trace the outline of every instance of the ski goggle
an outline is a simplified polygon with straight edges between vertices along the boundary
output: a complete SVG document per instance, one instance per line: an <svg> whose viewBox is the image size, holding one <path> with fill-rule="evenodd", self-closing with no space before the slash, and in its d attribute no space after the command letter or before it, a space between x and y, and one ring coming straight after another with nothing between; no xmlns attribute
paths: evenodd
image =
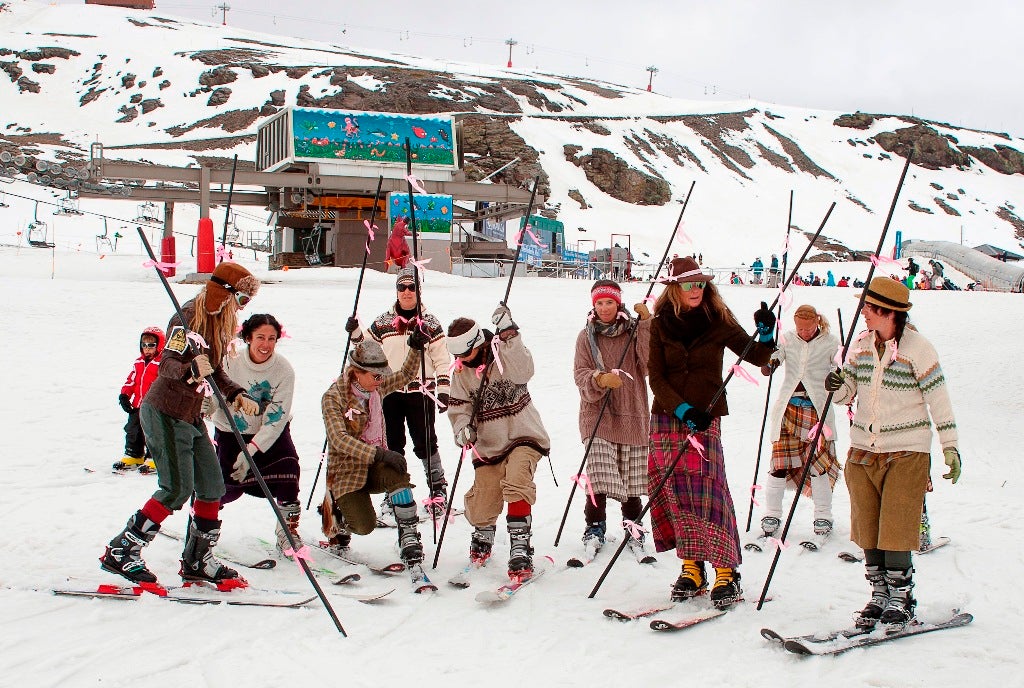
<svg viewBox="0 0 1024 688"><path fill-rule="evenodd" d="M143 343L141 344L141 348L153 348L153 349L157 348L158 344L154 342L152 343Z"/></svg>
<svg viewBox="0 0 1024 688"><path fill-rule="evenodd" d="M683 291L689 291L694 288L701 289L705 288L706 282L701 281L699 282L682 282L678 283Z"/></svg>
<svg viewBox="0 0 1024 688"><path fill-rule="evenodd" d="M243 308L250 302L252 297L247 293L238 291L234 291L233 294L236 301L239 307Z"/></svg>

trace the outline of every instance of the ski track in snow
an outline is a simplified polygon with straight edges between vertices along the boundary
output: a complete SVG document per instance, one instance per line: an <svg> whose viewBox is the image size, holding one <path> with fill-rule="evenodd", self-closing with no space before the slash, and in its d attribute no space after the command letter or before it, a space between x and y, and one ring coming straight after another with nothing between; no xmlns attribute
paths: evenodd
<svg viewBox="0 0 1024 688"><path fill-rule="evenodd" d="M156 478L84 472L83 465L101 469L122 456L124 416L115 399L137 351L137 336L147 324L165 326L172 310L152 271L141 268L142 256L0 247L0 288L8 334L2 345L7 390L2 396L4 555L0 563L0 676L15 686L161 686L277 685L344 679L355 685L376 685L398 665L418 684L460 686L478 680L482 670L497 687L536 681L570 687L638 680L673 686L686 676L734 687L816 683L837 686L944 686L969 680L981 685L1009 684L1017 672L1016 615L1024 557L1015 546L1022 466L1014 458L1022 445L1020 375L1013 362L1024 334L1018 294L915 292L912 320L936 344L947 375L961 435L964 474L957 487L939 478L946 469L937 458L928 504L934 535L952 537L952 545L916 561L919 613L926 618L960 606L977 618L965 628L827 659L794 657L764 641L757 632L765 625L788 635L825 631L845 625L869 595L861 567L838 561L836 552L850 548L847 492L841 481L835 495L836 532L820 552L797 556L797 541L811 532L811 504L802 498L770 590L776 600L759 612L748 604L709 624L675 634L653 634L644 622L622 623L603 618L604 607L631 608L666 597L680 565L672 553L661 553L657 565L640 567L624 553L593 601L587 597L610 555L581 570L563 571L565 559L576 553L583 526L581 494L576 496L559 549L552 542L583 447L577 428L578 397L570 375L573 345L587 310L589 282L516 277L509 304L538 368L530 390L551 435L557 489L546 466L539 466L534 546L559 562L548 575L504 605L481 605L473 599L478 591L504 582L509 538L499 527L494 557L463 592L443 583L464 565L471 527L461 518L448 527L438 568L427 572L441 590L429 598L412 594L403 573L387 581L399 590L372 607L327 592L350 638L340 638L318 601L300 610L169 604L145 597L133 601L71 600L36 591L76 578L107 581L96 560L106 543L150 494ZM323 441L320 396L337 373L358 273L350 268L266 273L264 257L240 251L235 256L268 281L247 311L275 313L290 334L277 349L297 370L293 433L301 459L303 505L308 497ZM731 415L723 423L725 453L738 519L744 525L764 397L764 377L759 388L735 379L728 388ZM468 280L429 271L425 281L425 304L446 323L463 314L485 322L504 291L505 280ZM262 500L244 497L224 508L223 544L239 553L248 537L273 538L273 516ZM811 301L832 320L838 305L848 326L856 303L853 289L794 288L794 305ZM390 304L395 277L367 271L359 312L364 323ZM274 571L244 571L253 586L306 591L309 584L292 563L282 560ZM181 544L159 537L144 552L150 566L166 583L175 583ZM749 330L758 301L772 297L768 290L726 286L724 298ZM773 552L744 553L743 582L748 600L759 596ZM357 549L383 560L395 555L395 531L388 529L353 539ZM459 457L445 415L437 420L441 453L450 480ZM309 540L319 536L319 518L304 510L300 529ZM641 299L647 285L626 285L627 303ZM385 579L362 571L365 589L379 588ZM175 294L184 302L198 287L174 284ZM456 499L471 485L471 473L463 469ZM845 456L848 434L840 422L839 454ZM185 515L179 511L168 523L184 531ZM423 528L428 566L435 550ZM842 272L866 272L866 266L846 264ZM65 238L76 225L65 220Z"/></svg>

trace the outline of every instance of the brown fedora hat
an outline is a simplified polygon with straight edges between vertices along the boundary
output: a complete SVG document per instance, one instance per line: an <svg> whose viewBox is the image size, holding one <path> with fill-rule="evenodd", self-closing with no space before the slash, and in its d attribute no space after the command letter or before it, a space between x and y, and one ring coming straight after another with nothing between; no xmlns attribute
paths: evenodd
<svg viewBox="0 0 1024 688"><path fill-rule="evenodd" d="M712 281L714 277L713 273L705 273L700 267L695 260L690 257L684 257L680 258L675 258L670 262L669 269L669 281L678 282L705 282Z"/></svg>
<svg viewBox="0 0 1024 688"><path fill-rule="evenodd" d="M864 302L880 307L896 311L909 311L912 305L909 299L910 289L903 283L888 277L874 277L864 292Z"/></svg>

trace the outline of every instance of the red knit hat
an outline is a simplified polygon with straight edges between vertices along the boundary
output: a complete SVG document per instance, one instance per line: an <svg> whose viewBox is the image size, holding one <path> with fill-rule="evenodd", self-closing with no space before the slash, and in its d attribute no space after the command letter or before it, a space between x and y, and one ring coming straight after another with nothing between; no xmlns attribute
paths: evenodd
<svg viewBox="0 0 1024 688"><path fill-rule="evenodd" d="M622 291L620 285L614 281L605 279L601 279L596 281L591 289L592 306L598 300L602 298L609 298L615 301L618 305L622 305Z"/></svg>
<svg viewBox="0 0 1024 688"><path fill-rule="evenodd" d="M205 308L208 313L213 314L219 313L227 301L236 293L243 293L248 295L250 299L256 295L260 285L259 280L255 277L244 267L239 264L225 261L218 264L206 284L206 291Z"/></svg>

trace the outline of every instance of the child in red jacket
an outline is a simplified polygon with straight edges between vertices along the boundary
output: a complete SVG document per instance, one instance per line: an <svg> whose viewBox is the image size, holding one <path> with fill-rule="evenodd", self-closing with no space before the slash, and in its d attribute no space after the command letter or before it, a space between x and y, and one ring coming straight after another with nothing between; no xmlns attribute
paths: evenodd
<svg viewBox="0 0 1024 688"><path fill-rule="evenodd" d="M145 444L145 440L139 417L139 407L145 395L157 377L160 360L165 341L165 334L159 327L151 326L142 331L140 338L140 356L136 359L118 398L121 407L128 415L128 420L124 428L126 435L124 457L112 465L115 470L129 470L137 468L141 474L155 472L155 465Z"/></svg>

